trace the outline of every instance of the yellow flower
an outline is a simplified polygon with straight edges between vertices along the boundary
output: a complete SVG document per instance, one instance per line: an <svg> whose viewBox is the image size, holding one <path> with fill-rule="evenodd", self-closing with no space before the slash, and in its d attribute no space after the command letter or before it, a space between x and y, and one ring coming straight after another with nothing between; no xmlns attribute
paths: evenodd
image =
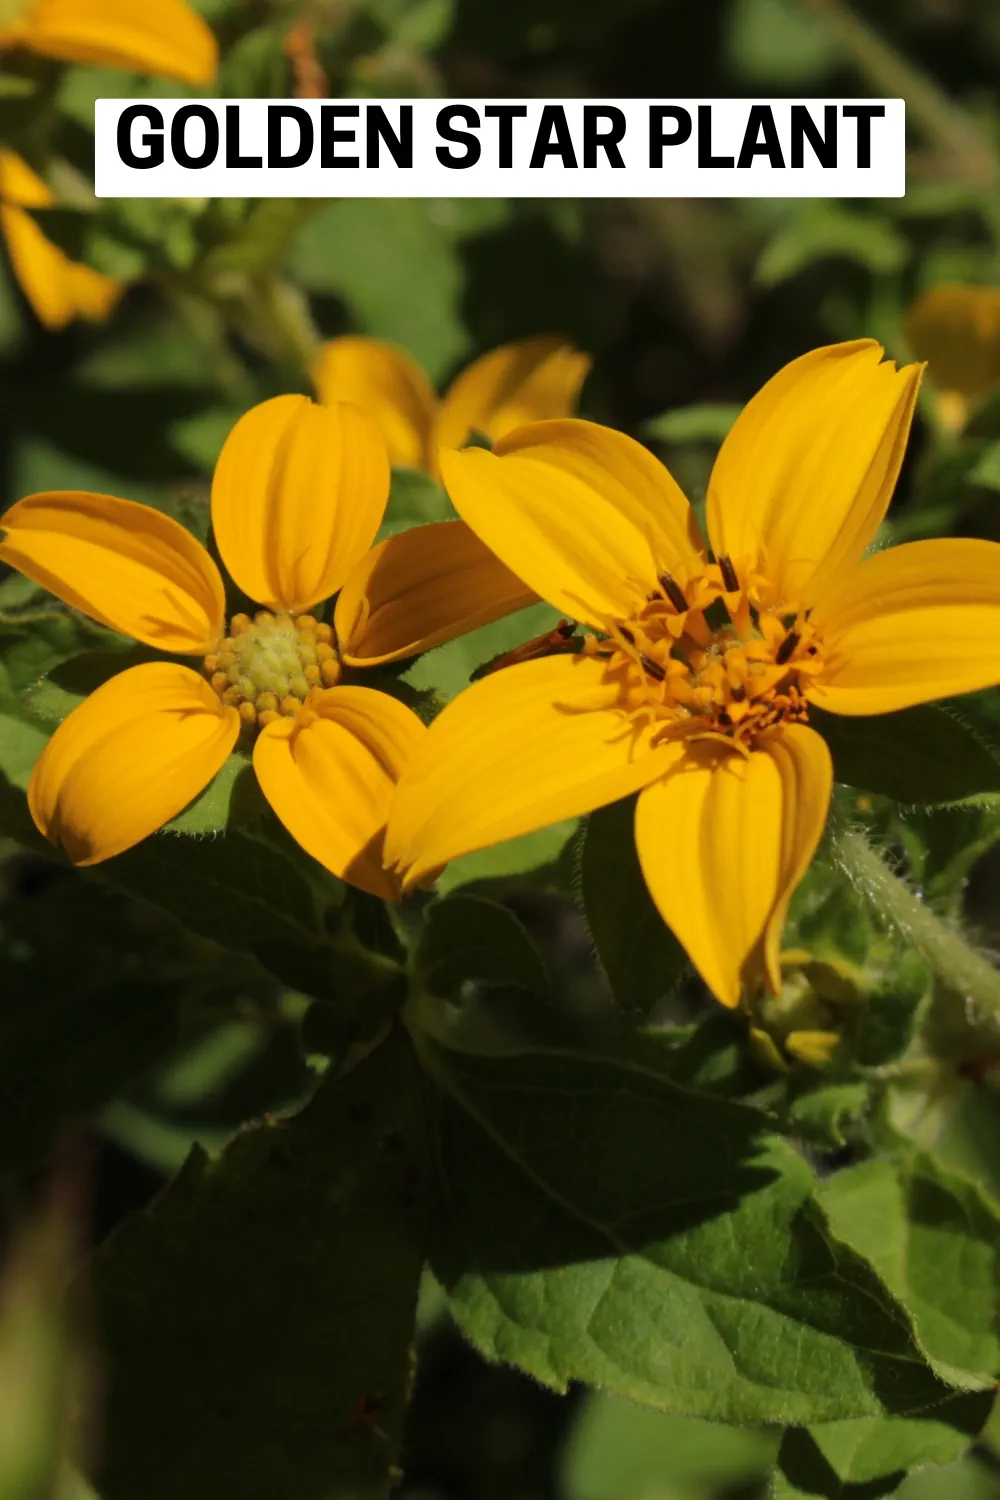
<svg viewBox="0 0 1000 1500"><path fill-rule="evenodd" d="M49 241L36 221L26 209L52 207L57 200L45 182L15 153L0 149L0 228L6 241L12 267L26 297L41 322L50 329L62 328L78 315L98 322L109 316L124 290L124 284L71 259L57 246Z"/></svg>
<svg viewBox="0 0 1000 1500"><path fill-rule="evenodd" d="M557 337L537 337L505 345L471 363L439 401L420 365L403 350L391 344L363 337L347 336L328 342L322 349L312 374L321 401L346 400L363 406L375 415L383 429L393 466L420 468L436 475L438 448L458 448L474 431L493 441L526 422L571 415L592 361Z"/></svg>
<svg viewBox="0 0 1000 1500"><path fill-rule="evenodd" d="M709 557L685 497L661 463L623 434L580 420L538 423L509 434L492 453L479 449L442 454L443 480L460 515L539 594L592 629L580 654L531 661L500 670L463 692L435 721L400 782L387 833L386 855L411 885L458 856L639 792L635 829L640 862L654 900L717 998L735 1007L744 983L780 989L779 940L788 900L812 858L825 822L833 780L826 741L807 723L811 704L846 715L879 714L1000 680L1000 545L976 540L920 541L864 557L888 506L905 447L921 371L913 365L897 372L872 340L814 350L781 370L746 407L717 455L708 492Z"/></svg>
<svg viewBox="0 0 1000 1500"><path fill-rule="evenodd" d="M941 417L950 430L957 431L964 427L972 405L1000 383L1000 287L946 284L937 286L918 298L909 309L904 324L905 337L915 355L926 362L938 392Z"/></svg>
<svg viewBox="0 0 1000 1500"><path fill-rule="evenodd" d="M218 550L238 588L265 607L253 617L236 615L226 624L223 578L211 556L192 535L165 513L127 500L82 492L49 492L24 498L0 518L0 561L19 570L89 617L169 654L202 658L202 673L170 660L134 666L102 685L59 726L34 768L27 796L40 831L79 864L90 865L128 849L188 806L222 767L242 731L256 735L252 761L262 790L279 818L307 852L335 873L368 891L394 897L399 889L380 859L384 826L397 775L426 732L416 715L388 694L342 682L344 670L400 659L523 606L532 596L460 521L416 528L372 547L388 497L390 473L384 442L372 419L349 405L322 407L302 396L282 396L255 407L238 422L223 447L212 483L211 514ZM315 607L339 592L331 624L322 624Z"/></svg>
<svg viewBox="0 0 1000 1500"><path fill-rule="evenodd" d="M218 68L218 50L214 35L203 19L182 0L5 0L0 11L0 52L19 47L61 62L107 66L176 79L195 86L212 84Z"/></svg>

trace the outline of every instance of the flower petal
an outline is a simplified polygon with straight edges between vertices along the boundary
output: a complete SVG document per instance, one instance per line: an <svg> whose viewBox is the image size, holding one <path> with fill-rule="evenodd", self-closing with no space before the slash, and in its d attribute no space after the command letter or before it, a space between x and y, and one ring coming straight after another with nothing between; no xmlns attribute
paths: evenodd
<svg viewBox="0 0 1000 1500"><path fill-rule="evenodd" d="M855 715L879 714L1000 683L1000 544L974 539L948 538L908 543L869 557L822 596L811 617L822 637L825 670L809 687L809 699L832 712Z"/></svg>
<svg viewBox="0 0 1000 1500"><path fill-rule="evenodd" d="M429 461L430 437L438 399L423 370L410 355L393 344L363 337L346 336L324 343L312 372L319 399L325 404L348 402L363 408L377 421L385 439L391 465L427 469Z"/></svg>
<svg viewBox="0 0 1000 1500"><path fill-rule="evenodd" d="M294 838L315 859L344 880L375 895L398 900L399 881L383 867L382 855L386 821L399 777L428 732L416 715L392 696L362 687L337 687L312 695L302 720L281 718L261 731L254 749L254 764L260 785L272 808Z"/></svg>
<svg viewBox="0 0 1000 1500"><path fill-rule="evenodd" d="M958 393L969 398L978 398L1000 381L1000 287L944 284L935 287L917 299L907 313L904 326L907 342L917 358L927 361L930 375L939 390Z"/></svg>
<svg viewBox="0 0 1000 1500"><path fill-rule="evenodd" d="M433 723L421 747L403 777L392 810L386 842L386 860L400 868L406 886L413 886L454 858L586 812L634 792L674 762L681 752L677 744L651 747L651 729L634 725L615 706L617 689L604 687L604 665L590 658L553 657L528 662L492 673L459 695Z"/></svg>
<svg viewBox="0 0 1000 1500"><path fill-rule="evenodd" d="M135 502L98 494L54 491L28 496L0 516L0 561L17 569L73 607L136 640L171 653L202 654L214 646L223 632L225 605L223 583L217 567L205 549L186 529L166 514Z"/></svg>
<svg viewBox="0 0 1000 1500"><path fill-rule="evenodd" d="M526 423L571 416L584 381L594 361L555 335L527 339L503 345L474 361L455 380L442 400L435 429L435 447L459 448L466 442L473 431L495 440Z"/></svg>
<svg viewBox="0 0 1000 1500"><path fill-rule="evenodd" d="M655 903L717 998L728 1007L738 1006L744 984L764 976L776 991L781 985L778 957L781 929L789 899L813 855L824 826L832 784L830 753L820 735L800 725L774 730L749 757L707 741L690 743L681 766L641 791L636 810L636 840L641 867Z"/></svg>
<svg viewBox="0 0 1000 1500"><path fill-rule="evenodd" d="M240 721L236 710L225 706L203 678L183 665L159 661L134 667L104 683L62 722L39 758L29 784L28 803L36 825L50 842L63 845L71 860L80 865L92 865L124 851L158 829L193 800L221 768L239 737Z"/></svg>
<svg viewBox="0 0 1000 1500"><path fill-rule="evenodd" d="M337 600L334 620L341 656L348 665L370 666L414 655L537 602L537 596L500 562L462 521L419 526L387 539L370 550L352 572Z"/></svg>
<svg viewBox="0 0 1000 1500"><path fill-rule="evenodd" d="M61 61L112 67L176 79L196 86L213 82L218 68L218 46L208 24L183 0L31 0L26 13L11 25L0 27L0 49L20 44L41 55Z"/></svg>
<svg viewBox="0 0 1000 1500"><path fill-rule="evenodd" d="M223 561L240 588L252 599L276 611L302 612L334 594L371 545L384 513L390 486L390 470L384 440L374 419L350 404L318 405L305 396L289 395L272 399L252 408L239 420L225 442L215 470L211 502L214 533Z"/></svg>
<svg viewBox="0 0 1000 1500"><path fill-rule="evenodd" d="M38 223L25 209L51 207L57 200L48 186L16 153L0 150L0 226L18 282L41 323L52 330L64 327L77 315L99 322L108 316L124 291L124 283L106 276L81 263L72 261L60 248L48 240Z"/></svg>
<svg viewBox="0 0 1000 1500"><path fill-rule="evenodd" d="M492 453L482 449L440 452L443 480L456 509L485 543L531 588L569 616L599 626L628 615L657 585L657 575L665 569L681 583L700 571L704 563L693 514L682 493L664 466L631 437L593 423L569 419L523 426L499 441Z"/></svg>
<svg viewBox="0 0 1000 1500"><path fill-rule="evenodd" d="M904 453L922 368L908 365L897 372L875 340L857 340L812 351L781 369L746 406L721 447L709 481L707 526L716 556L728 556L744 579L751 571L765 574L774 592L764 603L795 605L808 602L830 577L858 560L873 538L889 504Z"/></svg>

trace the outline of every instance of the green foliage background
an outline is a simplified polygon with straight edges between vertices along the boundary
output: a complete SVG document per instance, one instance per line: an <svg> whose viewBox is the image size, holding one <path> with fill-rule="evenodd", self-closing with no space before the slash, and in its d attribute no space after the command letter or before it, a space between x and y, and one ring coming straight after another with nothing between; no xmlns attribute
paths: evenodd
<svg viewBox="0 0 1000 1500"><path fill-rule="evenodd" d="M829 840L794 904L785 946L803 950L799 984L749 1026L710 1003L651 904L636 864L628 803L454 863L437 888L393 916L305 859L252 795L238 761L164 833L85 875L50 857L25 812L26 776L52 728L97 682L132 659L129 645L11 574L0 578L0 1201L8 1264L0 1288L0 1500L366 1500L396 1485L403 1500L871 1500L981 1500L1000 1495L1000 1423L990 1413L1000 1360L1000 980L989 953L1000 941L1000 689L945 707L828 725L839 784ZM506 0L320 0L305 9L331 93L352 96L907 96L911 149L907 198L890 202L571 202L87 203L39 216L50 235L98 268L136 281L109 324L45 334L0 265L1 508L34 489L91 488L161 506L205 537L211 467L234 417L268 395L304 389L311 328L389 338L413 353L441 389L474 356L514 338L558 331L595 356L581 411L644 437L698 504L715 451L740 405L783 362L815 345L867 334L904 358L903 312L918 292L946 280L1000 283L1000 13L993 0L765 0ZM1000 403L987 395L960 438L945 432L930 385L886 530L889 541L949 533L1000 539ZM180 90L111 72L14 60L0 99L0 132L21 150L87 173L93 99ZM294 85L283 41L305 8L267 0L201 0L223 43L222 95L287 95ZM449 699L484 662L548 626L542 605L409 664L398 690ZM429 479L396 473L387 528L446 517L448 501ZM797 1065L788 1039L801 1029L835 1030L841 1042L829 1069Z"/></svg>

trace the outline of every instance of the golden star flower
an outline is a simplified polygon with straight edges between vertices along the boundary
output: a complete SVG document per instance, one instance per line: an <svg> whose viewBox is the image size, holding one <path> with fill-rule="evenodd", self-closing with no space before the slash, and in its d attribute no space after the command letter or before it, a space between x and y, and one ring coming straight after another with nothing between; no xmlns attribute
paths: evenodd
<svg viewBox="0 0 1000 1500"><path fill-rule="evenodd" d="M460 515L539 595L591 628L580 655L543 658L500 670L461 694L435 721L400 781L387 833L386 856L412 885L457 856L638 793L635 829L639 859L653 899L717 998L735 1007L744 984L780 990L779 941L788 901L814 854L825 822L833 777L828 745L808 722L811 704L846 715L878 714L1000 681L1000 545L966 538L916 542L864 557L890 501L906 443L921 370L882 362L878 344L863 340L813 351L783 368L746 407L718 453L708 492L709 555L681 489L652 454L625 435L577 419L533 424L506 436L492 453L478 448L441 455L444 482Z"/></svg>
<svg viewBox="0 0 1000 1500"><path fill-rule="evenodd" d="M104 275L83 264L73 261L49 239L27 209L53 207L57 199L44 181L15 153L5 150L0 151L0 226L17 280L39 320L49 329L61 329L78 315L97 322L109 316L124 290L124 283Z"/></svg>
<svg viewBox="0 0 1000 1500"><path fill-rule="evenodd" d="M494 441L525 422L571 415L592 360L557 337L537 337L504 345L477 359L462 372L439 401L423 370L411 356L395 345L364 337L346 336L325 343L312 374L321 401L346 400L363 406L377 417L385 435L393 465L423 469L437 476L438 448L458 448L473 431Z"/></svg>
<svg viewBox="0 0 1000 1500"><path fill-rule="evenodd" d="M187 807L219 771L242 733L255 736L252 760L263 794L304 850L336 874L375 895L398 896L398 882L382 867L382 839L391 796L402 768L427 731L414 713L389 694L343 682L344 671L406 657L523 606L534 597L460 520L414 529L372 546L389 494L390 470L382 436L371 418L349 405L323 407L302 396L282 396L255 407L236 424L221 452L212 485L211 514L218 551L237 586L264 607L253 618L243 613L226 622L223 578L206 549L169 515L124 499L82 492L48 492L21 499L0 520L0 561L18 569L76 609L150 647L201 659L201 673L173 660L134 666L102 685L59 726L34 768L27 796L40 831L79 864L95 864L129 848ZM338 594L331 623L323 623L316 606Z"/></svg>
<svg viewBox="0 0 1000 1500"><path fill-rule="evenodd" d="M955 432L964 427L972 405L1000 383L1000 287L943 283L919 297L908 310L904 324L905 337L915 355L926 362L939 397L939 407L944 424Z"/></svg>
<svg viewBox="0 0 1000 1500"><path fill-rule="evenodd" d="M19 47L61 62L106 66L175 79L196 86L213 83L218 67L218 50L214 35L203 19L183 0L2 0L0 7L0 52Z"/></svg>

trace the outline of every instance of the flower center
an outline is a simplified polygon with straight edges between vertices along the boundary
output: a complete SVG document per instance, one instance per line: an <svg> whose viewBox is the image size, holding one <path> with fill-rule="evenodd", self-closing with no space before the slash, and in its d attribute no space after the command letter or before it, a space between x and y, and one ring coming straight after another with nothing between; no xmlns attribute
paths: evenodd
<svg viewBox="0 0 1000 1500"><path fill-rule="evenodd" d="M659 591L648 598L630 619L610 623L605 638L588 637L583 650L606 661L606 679L619 687L621 706L631 717L663 725L663 737L701 735L724 736L746 751L761 732L781 723L806 721L808 680L821 670L820 640L804 615L785 615L752 608L745 595L734 595L714 582L715 568L683 589L665 575ZM705 614L723 616L713 627Z"/></svg>
<svg viewBox="0 0 1000 1500"><path fill-rule="evenodd" d="M237 708L245 725L264 727L279 716L297 716L309 693L315 687L335 685L341 678L333 628L309 615L294 617L260 610L252 619L247 614L236 614L229 623L229 635L203 660L204 671L223 702Z"/></svg>

